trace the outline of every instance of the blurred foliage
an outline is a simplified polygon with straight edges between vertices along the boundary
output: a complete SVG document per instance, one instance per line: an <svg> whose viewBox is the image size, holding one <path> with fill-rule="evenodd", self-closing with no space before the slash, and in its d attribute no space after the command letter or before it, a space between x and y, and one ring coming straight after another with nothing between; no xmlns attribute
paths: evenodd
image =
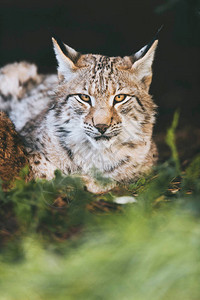
<svg viewBox="0 0 200 300"><path fill-rule="evenodd" d="M176 148L175 137L175 131L178 125L179 116L179 112L176 112L174 115L174 116L171 128L168 129L166 138L166 142L169 147L170 147L172 154L173 161L175 162L176 166L177 172L180 173L180 164L178 154L178 152Z"/></svg>
<svg viewBox="0 0 200 300"><path fill-rule="evenodd" d="M172 152L172 158L154 169L152 173L127 186L120 186L105 195L94 195L86 191L80 178L73 176L64 177L57 171L52 181L40 180L25 183L22 171L22 177L16 181L12 190L6 192L0 189L0 236L1 240L0 255L0 299L5 300L31 299L36 300L49 299L135 299L139 300L184 299L196 300L200 298L200 218L200 155L182 172L180 169L175 143L175 130L178 119L177 113L167 135L167 142ZM138 200L135 204L118 205L112 202L118 195L126 195L133 196ZM103 210L97 210L101 205Z"/></svg>

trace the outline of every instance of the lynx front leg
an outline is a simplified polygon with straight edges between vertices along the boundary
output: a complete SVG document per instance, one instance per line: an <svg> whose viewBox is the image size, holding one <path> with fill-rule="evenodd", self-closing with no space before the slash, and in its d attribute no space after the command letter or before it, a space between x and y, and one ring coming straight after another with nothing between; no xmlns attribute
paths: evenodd
<svg viewBox="0 0 200 300"><path fill-rule="evenodd" d="M57 168L48 160L42 155L39 153L35 153L37 154L32 154L28 156L29 163L31 168L33 178L38 178L50 180L54 178L54 172L55 172Z"/></svg>

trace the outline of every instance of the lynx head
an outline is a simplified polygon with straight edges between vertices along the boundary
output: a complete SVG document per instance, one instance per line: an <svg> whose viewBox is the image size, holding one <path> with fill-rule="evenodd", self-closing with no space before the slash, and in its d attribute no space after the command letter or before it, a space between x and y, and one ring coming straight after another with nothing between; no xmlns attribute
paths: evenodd
<svg viewBox="0 0 200 300"><path fill-rule="evenodd" d="M106 148L115 143L121 143L128 140L134 143L143 140L143 136L147 135L151 136L154 119L154 111L156 107L148 93L152 77L152 64L158 41L156 40L133 55L122 57L110 57L90 54L82 55L70 47L64 44L61 47L53 38L54 49L58 63L58 69L59 85L56 94L55 114L56 118L56 133L60 138L62 145L66 146L70 143L86 143L95 148Z"/></svg>

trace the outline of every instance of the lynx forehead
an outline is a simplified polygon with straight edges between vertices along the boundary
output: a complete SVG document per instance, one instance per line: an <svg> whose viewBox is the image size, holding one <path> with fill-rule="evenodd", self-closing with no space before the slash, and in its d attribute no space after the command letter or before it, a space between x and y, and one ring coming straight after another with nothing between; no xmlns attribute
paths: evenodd
<svg viewBox="0 0 200 300"><path fill-rule="evenodd" d="M119 62L120 64L120 58L112 58L106 56L94 55L90 55L92 56L88 56L88 61L89 59L91 64L90 71L90 81L89 83L91 87L90 88L90 93L96 94L101 96L107 93L111 93L114 94L116 89L116 84L119 88L120 86L119 77L117 81L116 80L116 76L118 75L118 71L116 67Z"/></svg>
<svg viewBox="0 0 200 300"><path fill-rule="evenodd" d="M34 76L28 71L33 69L32 65L26 64L25 86L21 78L22 65L18 64L8 66L1 70L3 77L1 82L9 82L9 68L15 69L15 82L18 82L17 88L23 91L20 95L7 91L14 98L9 101L9 114L23 137L29 155L29 159L34 177L40 177L50 179L54 176L54 170L59 169L65 174L80 173L86 181L88 189L94 192L103 192L103 188L96 185L91 176L91 170L95 167L105 176L118 182L131 180L136 178L141 174L149 170L156 160L156 147L152 140L152 134L156 106L148 92L152 77L152 64L158 40L153 41L132 56L118 57L110 57L92 54L81 54L65 44L60 45L53 39L54 49L58 63L58 82L55 76L47 76L39 75L35 72ZM5 96L0 84L2 98L0 102L0 108L5 106ZM23 109L27 112L23 115L20 113ZM29 77L32 84L29 86Z"/></svg>

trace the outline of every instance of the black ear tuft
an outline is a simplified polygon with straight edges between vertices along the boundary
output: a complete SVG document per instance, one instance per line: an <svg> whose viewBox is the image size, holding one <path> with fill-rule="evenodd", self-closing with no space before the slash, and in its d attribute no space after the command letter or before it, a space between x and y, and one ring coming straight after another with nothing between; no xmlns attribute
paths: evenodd
<svg viewBox="0 0 200 300"><path fill-rule="evenodd" d="M164 26L163 24L158 30L156 34L152 40L147 44L145 49L141 57L143 57L148 51L151 47L155 41L156 40L158 40L158 37L160 32Z"/></svg>
<svg viewBox="0 0 200 300"><path fill-rule="evenodd" d="M137 52L134 55L130 56L130 58L132 62L133 63L139 59L141 59L149 50L152 46L155 41L158 40L158 36L163 27L163 25L162 25L157 32L153 39L145 46Z"/></svg>

